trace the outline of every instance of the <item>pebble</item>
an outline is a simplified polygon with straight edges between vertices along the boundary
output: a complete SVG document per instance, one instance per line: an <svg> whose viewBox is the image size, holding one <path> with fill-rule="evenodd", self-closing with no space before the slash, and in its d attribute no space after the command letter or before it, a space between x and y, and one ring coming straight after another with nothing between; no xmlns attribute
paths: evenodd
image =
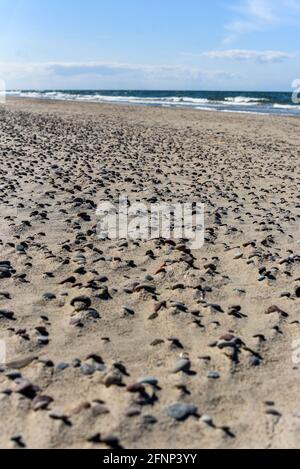
<svg viewBox="0 0 300 469"><path fill-rule="evenodd" d="M208 343L208 347L213 348L217 347L218 343L218 341L212 341Z"/></svg>
<svg viewBox="0 0 300 469"><path fill-rule="evenodd" d="M0 279L3 279L10 278L12 274L12 270L11 266L7 265L1 265L0 263Z"/></svg>
<svg viewBox="0 0 300 469"><path fill-rule="evenodd" d="M9 380L14 381L18 379L21 379L22 377L21 373L20 373L16 371L12 371L5 374L5 375Z"/></svg>
<svg viewBox="0 0 300 469"><path fill-rule="evenodd" d="M267 409L266 412L267 415L269 415L277 417L281 417L283 415L280 412L275 409Z"/></svg>
<svg viewBox="0 0 300 469"><path fill-rule="evenodd" d="M157 313L152 313L148 318L148 320L152 321L158 318L159 316L159 314Z"/></svg>
<svg viewBox="0 0 300 469"><path fill-rule="evenodd" d="M52 300L56 299L56 295L52 293L45 293L43 296L44 299L48 301L52 301Z"/></svg>
<svg viewBox="0 0 300 469"><path fill-rule="evenodd" d="M99 433L95 433L97 434L94 434L87 439L88 442L91 443L96 444L100 444L101 442L101 434Z"/></svg>
<svg viewBox="0 0 300 469"><path fill-rule="evenodd" d="M280 298L290 298L292 296L290 292L283 292L280 294Z"/></svg>
<svg viewBox="0 0 300 469"><path fill-rule="evenodd" d="M68 364L64 362L60 363L59 363L56 368L59 371L64 371L69 368L69 364Z"/></svg>
<svg viewBox="0 0 300 469"><path fill-rule="evenodd" d="M74 298L71 302L71 307L72 305L75 309L75 310L79 312L82 311L89 309L92 303L90 298L86 296L81 296Z"/></svg>
<svg viewBox="0 0 300 469"><path fill-rule="evenodd" d="M65 414L54 411L50 411L48 415L52 420L56 420L64 422L65 424L69 424L69 421L68 416L65 415Z"/></svg>
<svg viewBox="0 0 300 469"><path fill-rule="evenodd" d="M74 359L72 362L72 367L75 368L80 368L81 364L81 360L79 359Z"/></svg>
<svg viewBox="0 0 300 469"><path fill-rule="evenodd" d="M31 382L26 379L22 378L15 380L15 392L20 394L30 399L34 399L38 390L38 388L31 383Z"/></svg>
<svg viewBox="0 0 300 469"><path fill-rule="evenodd" d="M274 313L278 313L282 316L284 317L288 317L288 314L282 310L282 309L275 305L273 305L266 310L265 314L269 315Z"/></svg>
<svg viewBox="0 0 300 469"><path fill-rule="evenodd" d="M165 343L164 340L160 339L156 339L150 344L152 347L156 347Z"/></svg>
<svg viewBox="0 0 300 469"><path fill-rule="evenodd" d="M149 415L145 415L143 418L143 423L146 425L155 425L157 423L157 419L153 416Z"/></svg>
<svg viewBox="0 0 300 469"><path fill-rule="evenodd" d="M154 281L154 277L152 275L148 274L145 276L145 282L152 282Z"/></svg>
<svg viewBox="0 0 300 469"><path fill-rule="evenodd" d="M134 383L136 384L128 385L127 387L127 391L130 393L135 393L144 394L145 392L145 388L143 384L139 383Z"/></svg>
<svg viewBox="0 0 300 469"><path fill-rule="evenodd" d="M108 435L101 438L101 442L112 448L118 448L119 446L119 438L113 435Z"/></svg>
<svg viewBox="0 0 300 469"><path fill-rule="evenodd" d="M96 320L101 319L101 317L98 311L94 309L89 309L86 311L84 311L84 317L87 319L91 319Z"/></svg>
<svg viewBox="0 0 300 469"><path fill-rule="evenodd" d="M167 304L166 301L160 301L160 302L155 304L154 307L154 313L159 313L159 312L162 308L166 308Z"/></svg>
<svg viewBox="0 0 300 469"><path fill-rule="evenodd" d="M12 436L11 439L12 442L16 443L19 448L24 448L22 449L26 448L26 445L22 436L22 435L17 434L17 435Z"/></svg>
<svg viewBox="0 0 300 469"><path fill-rule="evenodd" d="M37 339L39 345L44 346L48 345L49 343L49 338L48 338L44 336L38 336Z"/></svg>
<svg viewBox="0 0 300 469"><path fill-rule="evenodd" d="M209 426L214 426L213 420L210 416L206 415L204 415L201 417L201 421Z"/></svg>
<svg viewBox="0 0 300 469"><path fill-rule="evenodd" d="M110 372L112 373L108 373L104 379L104 383L107 388L111 387L112 386L121 386L123 383L122 377L121 373L115 372Z"/></svg>
<svg viewBox="0 0 300 469"><path fill-rule="evenodd" d="M16 246L16 252L19 254L25 254L25 247L21 244L20 244Z"/></svg>
<svg viewBox="0 0 300 469"><path fill-rule="evenodd" d="M137 383L139 384L153 386L153 387L157 387L158 385L158 379L155 378L155 377L147 376L149 377L145 377L138 379Z"/></svg>
<svg viewBox="0 0 300 469"><path fill-rule="evenodd" d="M136 406L138 407L133 407L129 408L126 412L126 416L130 418L136 417L140 415L141 415L142 411L140 407Z"/></svg>
<svg viewBox="0 0 300 469"><path fill-rule="evenodd" d="M96 370L95 365L91 364L83 364L80 368L81 371L83 375L90 376L94 374Z"/></svg>
<svg viewBox="0 0 300 469"><path fill-rule="evenodd" d="M0 292L0 300L4 299L8 299L9 301L11 298L10 293L8 292ZM1 275L0 277L1 279Z"/></svg>
<svg viewBox="0 0 300 469"><path fill-rule="evenodd" d="M140 292L144 290L145 291L149 293L155 293L156 289L156 287L150 284L139 284L139 285L135 287L134 291L136 292Z"/></svg>
<svg viewBox="0 0 300 469"><path fill-rule="evenodd" d="M209 379L218 380L220 378L220 374L218 372L210 371L207 374L207 378Z"/></svg>
<svg viewBox="0 0 300 469"><path fill-rule="evenodd" d="M171 349L174 350L178 349L182 349L184 348L179 339L175 337L171 337L167 339L169 340L167 341L171 342Z"/></svg>
<svg viewBox="0 0 300 469"><path fill-rule="evenodd" d="M92 404L92 413L94 417L99 417L97 416L105 415L110 413L108 409L105 405L101 403L96 402Z"/></svg>
<svg viewBox="0 0 300 469"><path fill-rule="evenodd" d="M190 370L191 364L190 360L188 359L181 359L175 364L171 372L171 373L176 374L182 371L183 372L187 372Z"/></svg>
<svg viewBox="0 0 300 469"><path fill-rule="evenodd" d="M197 408L195 405L182 403L176 403L167 408L166 412L167 416L177 421L183 421L192 416L197 414Z"/></svg>
<svg viewBox="0 0 300 469"><path fill-rule="evenodd" d="M25 368L31 364L39 358L35 356L27 356L29 357L20 358L6 364L7 369L18 370Z"/></svg>
<svg viewBox="0 0 300 469"><path fill-rule="evenodd" d="M171 302L171 307L175 308L180 311L185 312L187 312L188 309L186 305L182 303L175 301L171 301L170 304Z"/></svg>
<svg viewBox="0 0 300 469"><path fill-rule="evenodd" d="M238 260L242 258L243 258L243 253L241 252L239 252L234 255L234 260Z"/></svg>
<svg viewBox="0 0 300 469"><path fill-rule="evenodd" d="M6 310L0 310L0 319L3 318L9 320L15 320L14 312L13 312Z"/></svg>
<svg viewBox="0 0 300 469"><path fill-rule="evenodd" d="M135 311L130 307L126 305L123 305L122 307L123 311L126 316L131 316L135 315Z"/></svg>
<svg viewBox="0 0 300 469"><path fill-rule="evenodd" d="M46 410L51 403L53 402L53 398L52 398L48 396L38 396L34 398L32 402L32 409L35 411L42 410Z"/></svg>
<svg viewBox="0 0 300 469"><path fill-rule="evenodd" d="M261 365L261 361L258 357L254 356L251 356L249 361L251 366L256 367L260 366Z"/></svg>
<svg viewBox="0 0 300 469"><path fill-rule="evenodd" d="M265 405L269 407L274 407L275 406L275 402L273 401L267 400L266 402L265 400Z"/></svg>

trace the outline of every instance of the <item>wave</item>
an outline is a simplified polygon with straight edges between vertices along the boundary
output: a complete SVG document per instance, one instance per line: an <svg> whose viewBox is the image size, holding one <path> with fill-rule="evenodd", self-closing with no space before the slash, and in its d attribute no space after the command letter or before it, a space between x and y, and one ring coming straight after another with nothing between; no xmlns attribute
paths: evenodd
<svg viewBox="0 0 300 469"><path fill-rule="evenodd" d="M234 105L258 105L271 102L268 99L264 98L256 98L240 96L236 96L238 97L226 97L225 100L228 103L230 103Z"/></svg>
<svg viewBox="0 0 300 469"><path fill-rule="evenodd" d="M276 109L281 109L294 110L292 109L296 110L300 110L300 106L294 105L296 104L291 105L290 103L290 105L284 104L285 105L281 104L275 104L272 106Z"/></svg>
<svg viewBox="0 0 300 469"><path fill-rule="evenodd" d="M140 97L128 95L124 96L116 95L106 95L95 93L91 94L81 93L76 93L58 92L52 91L48 92L44 91L31 92L15 91L10 91L5 94L12 96L24 98L50 99L59 100L81 101L98 102L137 104L160 105L158 104L174 106L182 105L187 106L192 106L204 104L209 104L210 100L203 98L175 97Z"/></svg>
<svg viewBox="0 0 300 469"><path fill-rule="evenodd" d="M180 96L168 97L141 97L126 95L127 96L113 95L105 95L96 93L92 94L78 93L71 93L55 91L30 91L26 92L22 91L11 91L6 94L13 96L20 97L44 99L69 100L82 101L105 102L118 102L144 104L161 104L176 105L195 106L211 104L212 105L225 105L229 103L234 104L255 104L264 100L242 97L228 97L222 100L203 98L197 98Z"/></svg>
<svg viewBox="0 0 300 469"><path fill-rule="evenodd" d="M13 96L23 98L87 102L154 106L158 107L177 108L188 108L192 109L234 112L277 114L285 114L299 115L300 107L290 103L291 97L286 93L249 93L250 96L240 94L232 95L228 92L182 92L126 91L96 91L90 90L86 91L38 90L27 91L21 90L13 90L7 92L7 96Z"/></svg>

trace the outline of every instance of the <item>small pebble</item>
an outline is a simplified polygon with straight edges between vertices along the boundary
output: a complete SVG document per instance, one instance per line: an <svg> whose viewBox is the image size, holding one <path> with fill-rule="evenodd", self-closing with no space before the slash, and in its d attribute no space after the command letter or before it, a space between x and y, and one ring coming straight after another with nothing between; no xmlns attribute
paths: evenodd
<svg viewBox="0 0 300 469"><path fill-rule="evenodd" d="M210 379L214 380L218 380L220 378L220 374L218 372L210 371L207 373L207 377Z"/></svg>
<svg viewBox="0 0 300 469"><path fill-rule="evenodd" d="M179 421L183 421L187 419L189 417L197 414L197 407L191 404L177 403L178 404L174 404L167 408L166 412L167 416L175 420Z"/></svg>
<svg viewBox="0 0 300 469"><path fill-rule="evenodd" d="M64 362L60 363L59 363L56 368L59 371L64 371L69 368L69 364L68 364Z"/></svg>
<svg viewBox="0 0 300 469"><path fill-rule="evenodd" d="M171 373L176 374L182 371L184 372L188 372L190 370L191 364L190 360L188 359L181 359L175 364L171 372Z"/></svg>
<svg viewBox="0 0 300 469"><path fill-rule="evenodd" d="M145 377L138 379L137 383L139 384L148 385L155 387L159 386L158 385L158 379L157 379L154 377L148 376L150 377Z"/></svg>
<svg viewBox="0 0 300 469"><path fill-rule="evenodd" d="M46 410L51 403L53 402L53 398L52 398L48 396L37 396L32 402L32 409L35 411L42 410Z"/></svg>

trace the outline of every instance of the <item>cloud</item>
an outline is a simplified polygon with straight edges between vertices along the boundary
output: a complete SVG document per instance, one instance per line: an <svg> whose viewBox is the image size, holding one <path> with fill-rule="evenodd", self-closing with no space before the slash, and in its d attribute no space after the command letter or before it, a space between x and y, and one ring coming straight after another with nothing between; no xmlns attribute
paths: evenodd
<svg viewBox="0 0 300 469"><path fill-rule="evenodd" d="M8 88L16 87L21 88L52 88L56 87L66 88L79 87L116 88L131 87L136 88L156 86L160 87L193 86L200 86L225 80L232 80L240 77L236 74L226 72L222 70L203 70L199 68L182 65L144 65L98 62L54 62L52 63L28 63L24 64L0 63L0 78L6 80Z"/></svg>
<svg viewBox="0 0 300 469"><path fill-rule="evenodd" d="M118 76L147 77L158 78L163 80L187 78L192 80L213 79L223 78L225 77L232 78L233 74L222 71L207 71L196 68L178 65L138 65L126 64L104 63L99 63L68 63L48 64L47 66L48 70L57 75L70 76L86 75L107 76Z"/></svg>
<svg viewBox="0 0 300 469"><path fill-rule="evenodd" d="M269 50L265 51L243 50L235 49L230 50L210 51L202 53L201 56L208 57L212 59L228 59L241 61L246 60L253 60L259 63L268 63L281 62L287 59L295 57L295 55L290 53L278 51Z"/></svg>
<svg viewBox="0 0 300 469"><path fill-rule="evenodd" d="M235 12L236 18L231 22L225 26L227 33L223 43L229 43L237 39L240 35L254 32L263 31L275 26L279 25L283 22L294 20L294 14L299 16L300 8L300 2L297 0L243 0L243 1L231 7L231 9Z"/></svg>

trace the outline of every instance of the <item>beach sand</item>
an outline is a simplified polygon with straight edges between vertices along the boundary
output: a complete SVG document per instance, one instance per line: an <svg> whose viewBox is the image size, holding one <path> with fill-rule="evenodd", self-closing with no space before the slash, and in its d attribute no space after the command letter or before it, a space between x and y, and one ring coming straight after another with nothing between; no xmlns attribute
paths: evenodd
<svg viewBox="0 0 300 469"><path fill-rule="evenodd" d="M0 372L0 447L55 448L181 448L296 448L300 446L300 353L296 351L300 346L300 199L299 192L300 120L296 118L92 104L10 99L0 108L1 222L0 245L0 339L6 343L6 364ZM205 243L202 249L189 252L183 242L172 243L162 239L146 241L101 241L95 236L96 208L101 200L116 201L124 193L133 201L187 202L197 199L205 204Z"/></svg>

